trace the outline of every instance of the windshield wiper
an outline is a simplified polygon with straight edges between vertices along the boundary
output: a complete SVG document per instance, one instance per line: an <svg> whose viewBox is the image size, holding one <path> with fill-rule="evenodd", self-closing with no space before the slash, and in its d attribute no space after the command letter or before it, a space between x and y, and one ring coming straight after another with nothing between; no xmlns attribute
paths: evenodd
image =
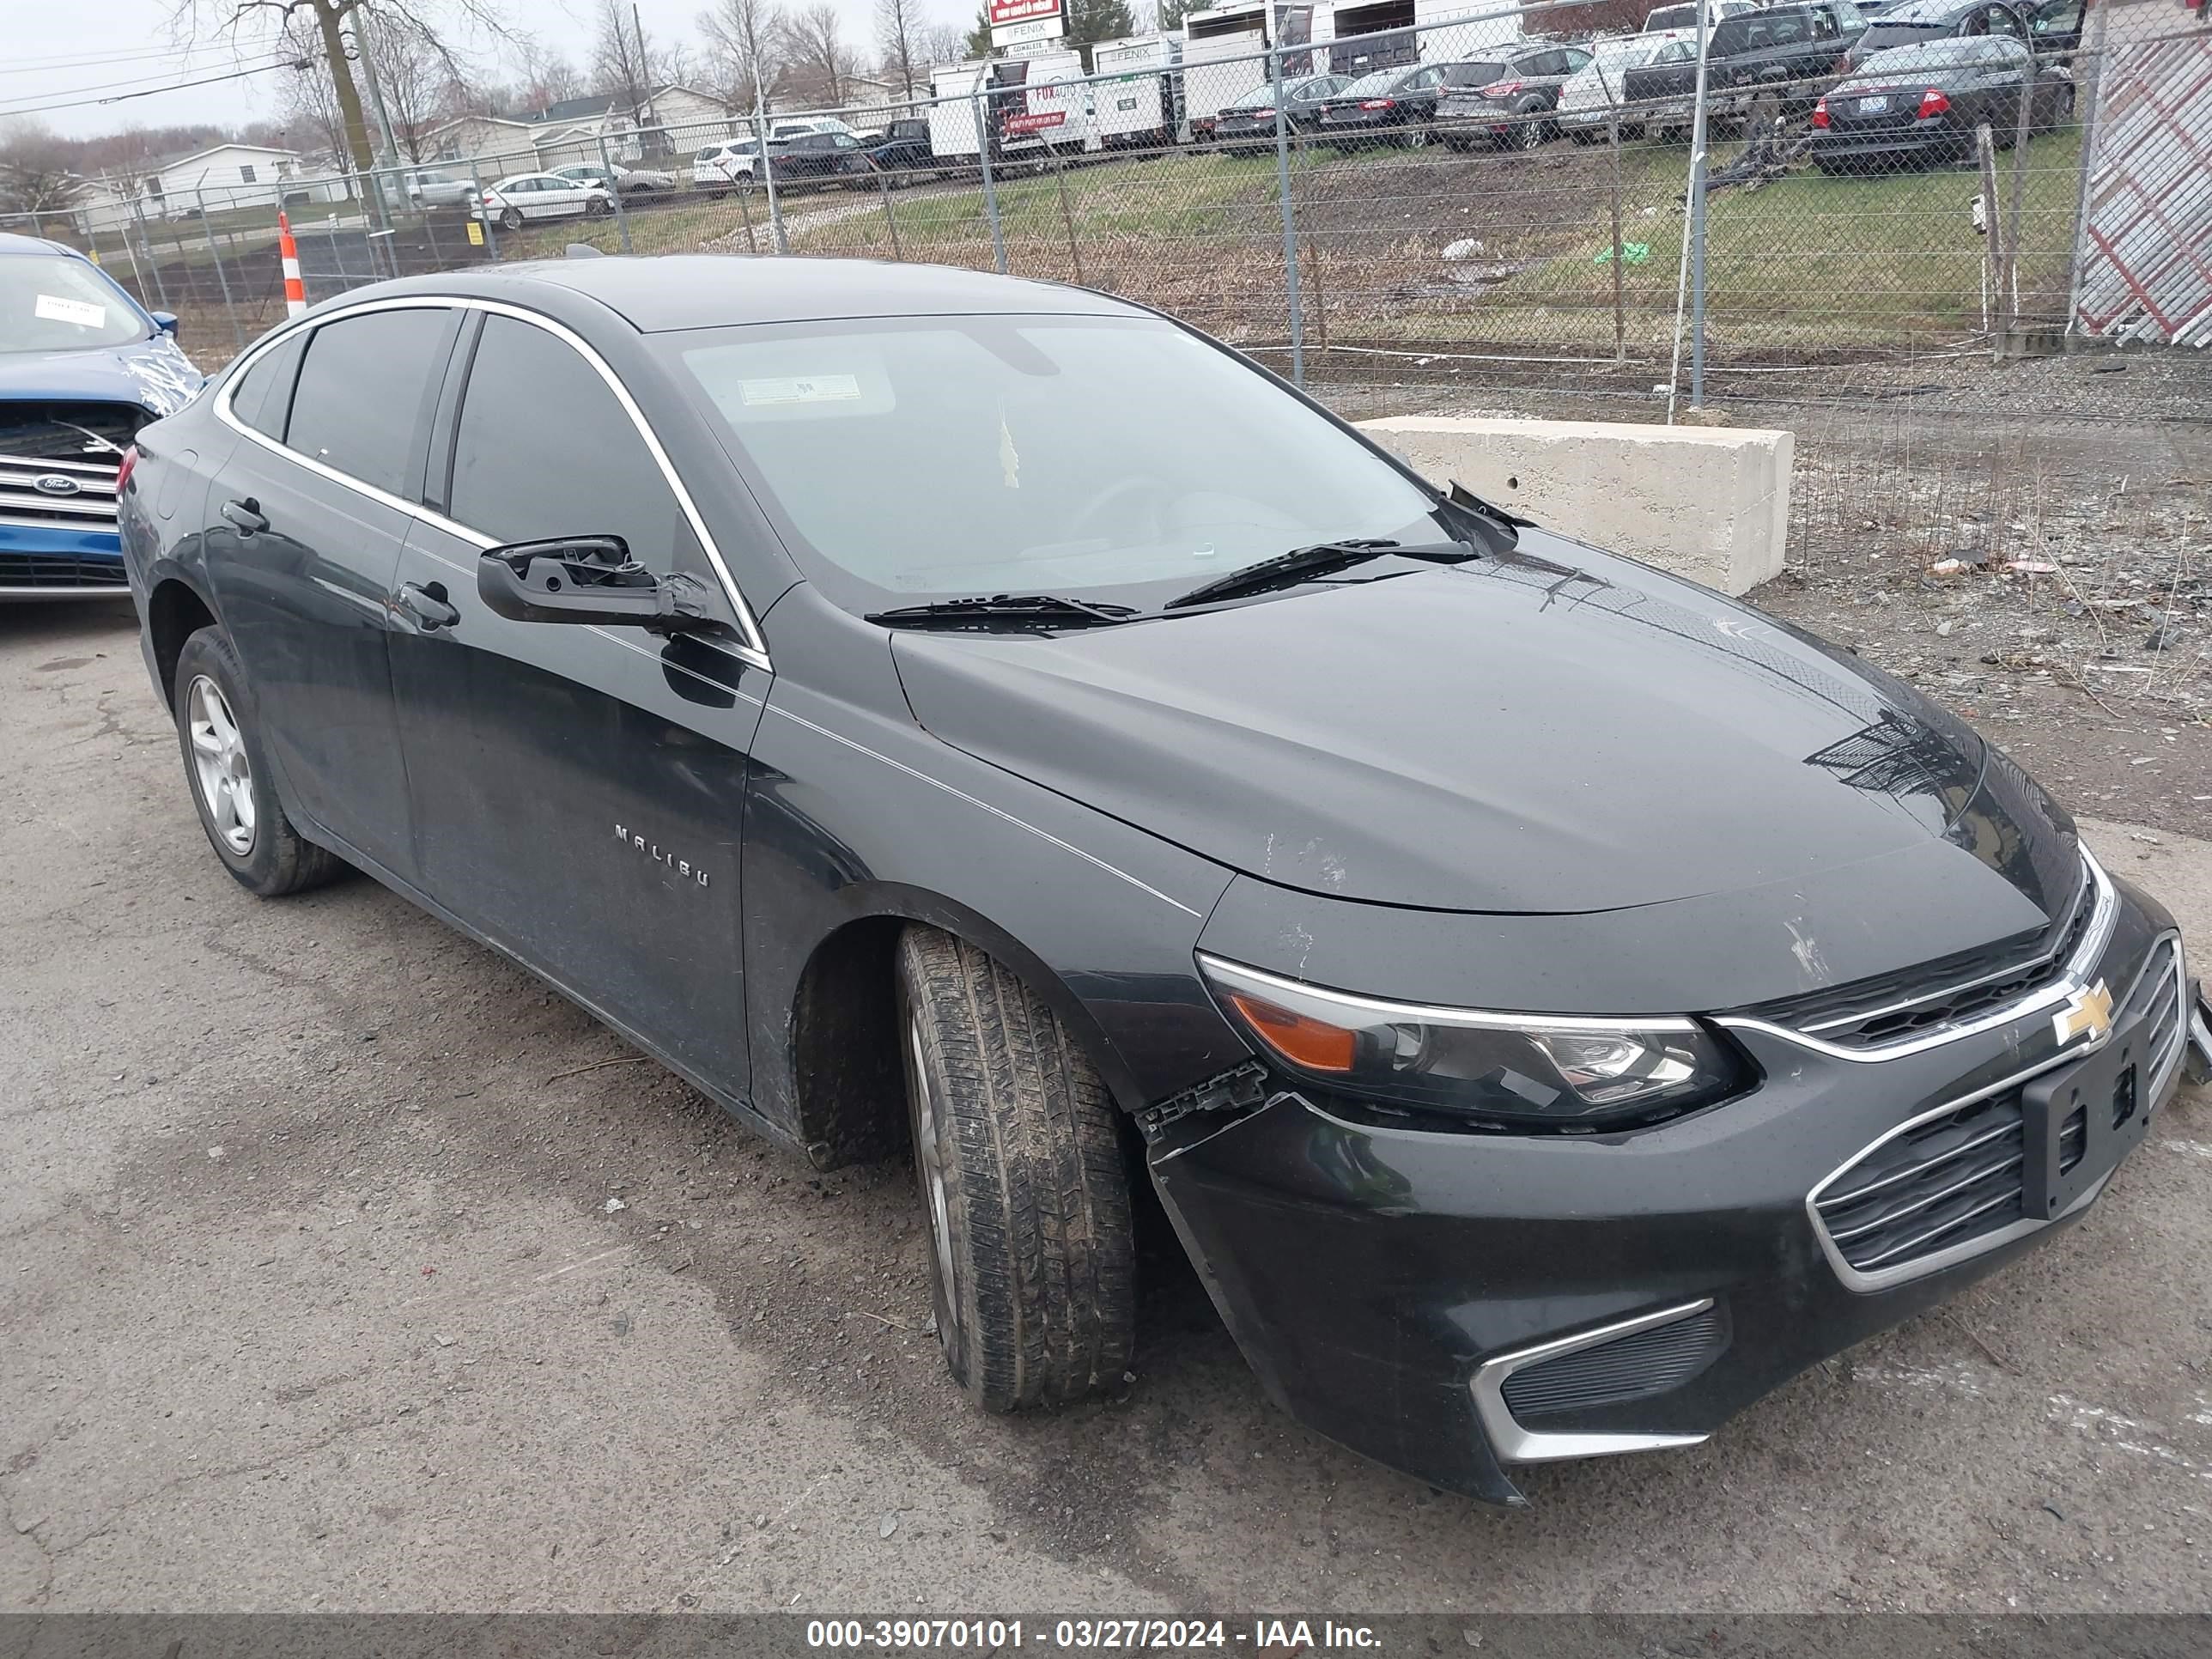
<svg viewBox="0 0 2212 1659"><path fill-rule="evenodd" d="M889 627L955 630L966 629L984 630L1009 625L1040 627L1080 627L1120 623L1138 614L1134 607L1054 596L1019 596L1004 594L959 599L892 609L866 615L866 621Z"/></svg>
<svg viewBox="0 0 2212 1659"><path fill-rule="evenodd" d="M1388 538L1352 538L1302 547L1215 579L1166 602L1164 610L1185 607L1287 587L1382 556L1398 556L1438 562L1456 562L1479 556L1475 548L1462 542L1407 545Z"/></svg>

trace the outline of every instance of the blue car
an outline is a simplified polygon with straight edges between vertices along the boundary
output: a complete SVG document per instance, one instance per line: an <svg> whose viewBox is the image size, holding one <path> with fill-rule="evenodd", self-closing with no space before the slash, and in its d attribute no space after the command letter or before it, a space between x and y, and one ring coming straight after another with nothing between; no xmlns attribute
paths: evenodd
<svg viewBox="0 0 2212 1659"><path fill-rule="evenodd" d="M116 521L116 497L131 440L141 426L181 409L197 394L204 380L174 342L175 317L147 311L91 261L64 244L0 233L0 601L128 595Z"/></svg>

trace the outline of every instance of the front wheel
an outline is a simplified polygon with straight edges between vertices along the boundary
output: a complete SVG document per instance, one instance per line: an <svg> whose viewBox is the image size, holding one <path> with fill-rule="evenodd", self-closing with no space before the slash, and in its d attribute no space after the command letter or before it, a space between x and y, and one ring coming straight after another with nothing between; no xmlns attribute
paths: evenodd
<svg viewBox="0 0 2212 1659"><path fill-rule="evenodd" d="M300 836L283 809L254 721L254 705L234 650L220 629L210 626L191 635L179 654L172 688L180 746L194 805L211 846L232 878L258 896L276 896L325 883L344 868L336 855Z"/></svg>
<svg viewBox="0 0 2212 1659"><path fill-rule="evenodd" d="M1132 1352L1134 1321L1134 1242L1115 1109L1100 1077L1051 1008L1009 969L972 945L932 927L913 925L902 938L897 975L899 1025L916 1170L931 1249L931 1279L939 1337L951 1376L977 1407L995 1413L1071 1401L1118 1382Z"/></svg>

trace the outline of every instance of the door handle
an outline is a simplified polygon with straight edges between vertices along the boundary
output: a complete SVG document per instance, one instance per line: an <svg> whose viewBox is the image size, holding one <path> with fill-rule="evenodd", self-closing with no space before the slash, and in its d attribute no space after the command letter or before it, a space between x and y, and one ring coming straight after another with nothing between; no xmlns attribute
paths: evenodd
<svg viewBox="0 0 2212 1659"><path fill-rule="evenodd" d="M460 621L460 612L447 602L442 584L434 582L426 586L410 582L402 585L398 594L399 607L426 633L454 627Z"/></svg>
<svg viewBox="0 0 2212 1659"><path fill-rule="evenodd" d="M260 513L257 498L249 497L224 502L220 510L221 517L237 528L242 537L269 530L269 520Z"/></svg>

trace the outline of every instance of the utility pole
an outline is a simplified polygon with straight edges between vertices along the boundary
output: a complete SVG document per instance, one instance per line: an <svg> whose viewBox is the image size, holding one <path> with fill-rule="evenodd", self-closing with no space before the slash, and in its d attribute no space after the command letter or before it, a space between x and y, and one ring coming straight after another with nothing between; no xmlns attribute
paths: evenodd
<svg viewBox="0 0 2212 1659"><path fill-rule="evenodd" d="M381 137L383 158L386 166L396 169L398 161L398 146L375 70L372 47L366 31L367 8L362 5L352 13L351 25L355 50L358 55ZM372 173L368 182L380 231L370 234L372 254L378 237L383 239L386 258L394 277L401 274L385 192L386 181ZM396 173L389 176L396 181Z"/></svg>
<svg viewBox="0 0 2212 1659"><path fill-rule="evenodd" d="M639 143L641 155L644 152L643 131L647 125L651 90L651 70L638 5L633 1L632 9L634 33L636 48L635 72L644 84L633 86L631 117L640 133Z"/></svg>

